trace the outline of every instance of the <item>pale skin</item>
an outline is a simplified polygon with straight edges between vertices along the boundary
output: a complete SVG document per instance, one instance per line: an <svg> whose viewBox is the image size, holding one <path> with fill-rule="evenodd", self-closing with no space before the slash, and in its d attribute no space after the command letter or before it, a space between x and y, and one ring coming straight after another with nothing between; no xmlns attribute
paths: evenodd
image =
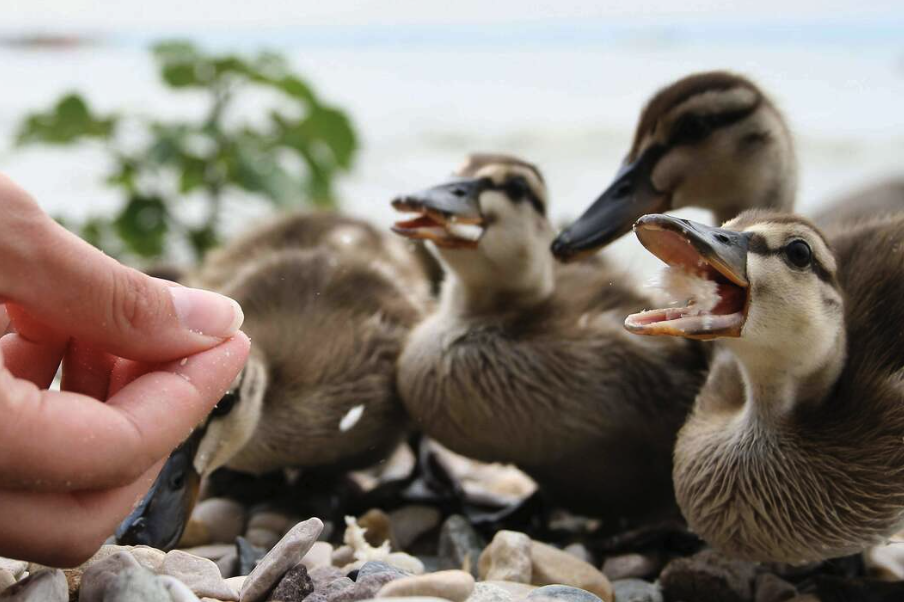
<svg viewBox="0 0 904 602"><path fill-rule="evenodd" d="M236 302L211 292L185 288L146 276L111 259L54 223L25 191L0 174L0 515L0 555L56 566L75 566L91 556L151 485L166 457L215 406L246 362L250 341L239 329L243 315ZM61 391L47 390L62 364Z"/></svg>

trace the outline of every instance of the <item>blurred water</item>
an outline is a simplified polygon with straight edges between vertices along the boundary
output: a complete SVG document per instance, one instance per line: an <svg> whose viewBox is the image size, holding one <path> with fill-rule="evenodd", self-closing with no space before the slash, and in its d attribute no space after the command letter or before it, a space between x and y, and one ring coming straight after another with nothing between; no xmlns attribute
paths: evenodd
<svg viewBox="0 0 904 602"><path fill-rule="evenodd" d="M904 88L904 42L879 34L835 43L830 35L789 43L761 35L711 36L705 40L631 37L591 45L586 39L483 44L358 42L303 43L274 38L274 42L315 85L322 96L351 110L365 145L353 173L340 186L345 209L387 225L394 218L387 201L396 193L432 184L455 168L469 150L490 150L514 152L541 165L552 190L551 214L556 223L575 217L606 185L627 148L642 102L659 87L692 71L725 67L747 74L763 85L785 111L797 137L801 168L800 208L805 213L831 197L888 175L904 175L904 118L900 117ZM101 111L125 108L149 113L175 115L200 111L201 105L191 94L174 94L160 86L143 42L131 40L64 52L1 49L0 66L5 93L0 96L0 141L9 140L21 114L47 104L65 90L80 88ZM100 154L89 150L0 150L0 167L34 194L50 212L81 216L115 206L116 198L100 184L105 168ZM632 240L624 240L614 250L627 267L648 267L651 263ZM262 209L236 199L230 224L235 228ZM229 45L234 42L222 36L211 43Z"/></svg>

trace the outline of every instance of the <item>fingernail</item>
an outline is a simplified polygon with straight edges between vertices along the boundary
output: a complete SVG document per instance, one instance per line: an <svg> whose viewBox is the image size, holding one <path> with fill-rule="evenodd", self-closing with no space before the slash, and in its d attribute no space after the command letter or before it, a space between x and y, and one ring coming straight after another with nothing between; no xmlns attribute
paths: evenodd
<svg viewBox="0 0 904 602"><path fill-rule="evenodd" d="M182 326L188 330L208 336L223 338L231 337L239 330L245 317L240 306L236 301L220 294L205 290L174 286L169 289L177 316Z"/></svg>

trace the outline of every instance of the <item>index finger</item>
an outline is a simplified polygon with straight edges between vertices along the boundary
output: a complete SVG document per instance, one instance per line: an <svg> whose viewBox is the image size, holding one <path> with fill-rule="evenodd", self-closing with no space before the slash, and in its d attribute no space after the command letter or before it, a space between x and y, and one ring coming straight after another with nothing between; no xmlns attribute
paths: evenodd
<svg viewBox="0 0 904 602"><path fill-rule="evenodd" d="M218 402L243 366L251 344L244 334L240 334L212 349L179 361L172 362L136 379L103 403L83 395L67 392L42 391L29 382L14 378L7 370L0 371L0 436L4 453L0 454L0 488L57 491L112 488L132 482L178 445Z"/></svg>

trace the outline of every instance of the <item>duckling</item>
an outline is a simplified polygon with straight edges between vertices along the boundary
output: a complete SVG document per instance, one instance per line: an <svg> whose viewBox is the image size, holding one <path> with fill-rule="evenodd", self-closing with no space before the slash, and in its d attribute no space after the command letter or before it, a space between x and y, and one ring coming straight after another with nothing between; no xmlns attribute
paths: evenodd
<svg viewBox="0 0 904 602"><path fill-rule="evenodd" d="M555 232L546 217L547 195L543 178L536 166L507 155L472 154L453 180L420 193L398 197L392 204L398 211L415 213L418 217L397 223L392 229L405 238L429 240L447 272L437 310L414 328L399 361L398 387L406 408L420 430L455 452L484 461L514 463L534 478L553 501L588 514L639 520L677 512L671 485L671 453L676 433L702 380L706 362L700 345L687 341L661 345L626 335L621 326L623 312L649 303L598 258L566 265L557 264L548 249Z"/></svg>
<svg viewBox="0 0 904 602"><path fill-rule="evenodd" d="M653 310L629 316L625 327L636 334L717 340L714 363L675 447L674 481L679 504L691 528L720 551L743 559L797 564L851 554L881 543L904 526L904 334L904 213L835 225L824 233L806 219L783 213L750 210L718 229L664 215L644 216L634 227L641 244L667 264L709 284L715 300L692 300L688 307Z"/></svg>
<svg viewBox="0 0 904 602"><path fill-rule="evenodd" d="M212 255L188 281L195 285L207 284L240 302L246 315L243 329L254 342L248 363L209 417L171 457L148 496L118 530L119 542L171 548L177 543L194 502L200 477L222 467L257 475L288 467L342 471L365 467L382 459L397 445L407 429L407 419L396 392L395 367L405 338L425 308L421 294L427 294L427 279L415 257L404 251L404 244L358 220L330 214L299 214L278 220L255 231Z"/></svg>
<svg viewBox="0 0 904 602"><path fill-rule="evenodd" d="M692 206L710 210L720 225L748 208L768 208L787 211L793 207L797 185L797 162L790 130L777 106L749 79L729 72L715 71L694 74L683 78L659 91L648 101L641 114L630 149L613 182L575 223L563 230L552 245L553 254L563 260L594 251L628 232L636 219L648 213L659 213Z"/></svg>

